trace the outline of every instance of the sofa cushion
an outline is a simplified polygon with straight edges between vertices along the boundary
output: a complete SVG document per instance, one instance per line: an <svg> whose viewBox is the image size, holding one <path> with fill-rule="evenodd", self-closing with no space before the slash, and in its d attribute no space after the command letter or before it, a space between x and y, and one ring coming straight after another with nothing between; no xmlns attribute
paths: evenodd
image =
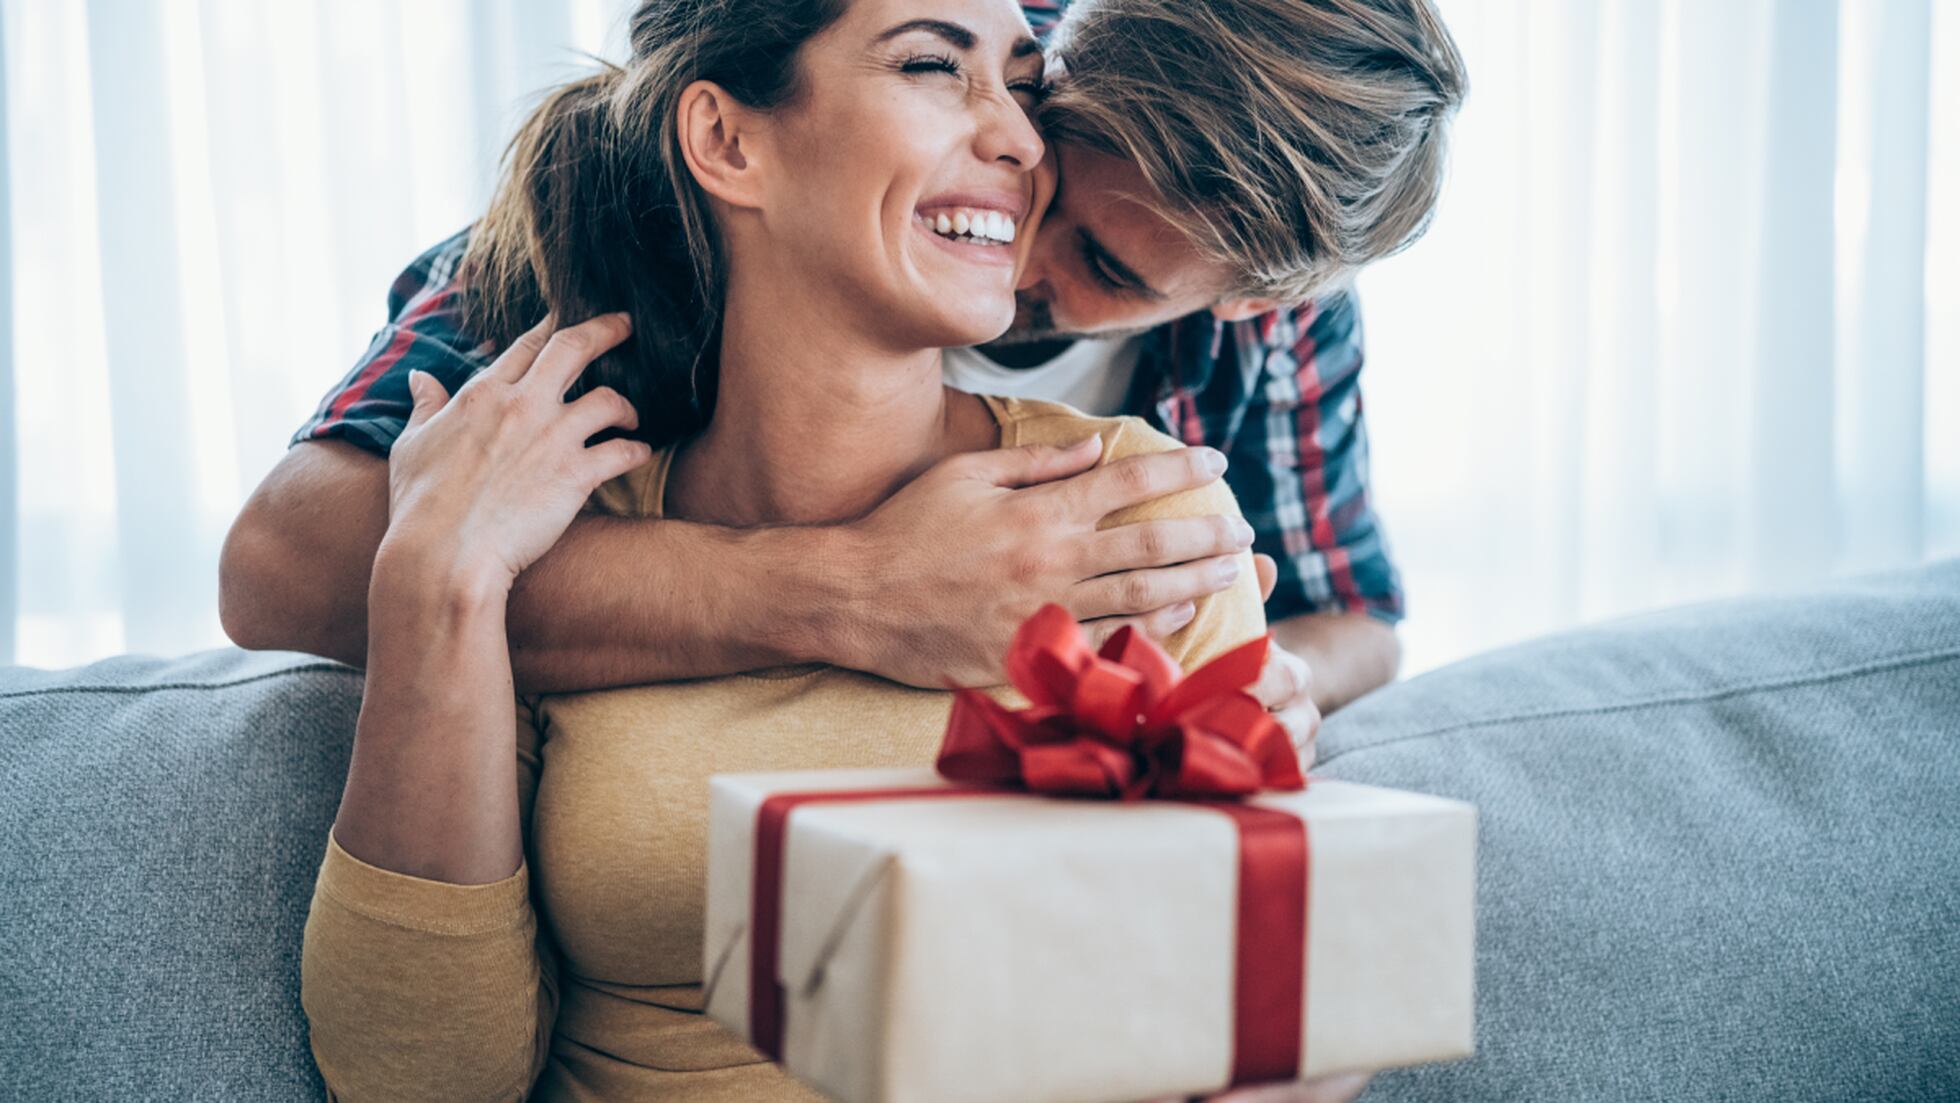
<svg viewBox="0 0 1960 1103"><path fill-rule="evenodd" d="M1472 1060L1379 1075L1368 1100L1928 1100L1960 1097L1960 560L1795 595L1730 601L1622 621L1491 653L1380 691L1328 719L1316 774L1460 797L1479 806L1478 1055Z"/></svg>
<svg viewBox="0 0 1960 1103"><path fill-rule="evenodd" d="M223 650L171 661L122 657L72 671L0 670L0 955L0 1099L319 1100L325 1095L311 1061L297 990L301 934L327 830L337 809L359 703L359 675L344 666L308 657Z"/></svg>
<svg viewBox="0 0 1960 1103"><path fill-rule="evenodd" d="M1725 603L1619 622L1476 658L1380 691L1328 720L1318 774L1459 796L1480 806L1478 1055L1471 1060L1378 1075L1369 1100L1950 1099L1960 1081L1960 664L1960 562L1790 596ZM0 1099L319 1100L298 999L299 941L316 871L344 778L360 690L358 673L323 660L222 650L181 660L118 659L66 673L0 669Z"/></svg>

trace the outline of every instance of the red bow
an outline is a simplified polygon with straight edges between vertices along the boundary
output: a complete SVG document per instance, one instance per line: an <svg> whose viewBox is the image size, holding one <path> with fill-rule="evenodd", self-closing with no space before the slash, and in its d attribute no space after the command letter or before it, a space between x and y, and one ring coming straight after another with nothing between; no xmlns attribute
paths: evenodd
<svg viewBox="0 0 1960 1103"><path fill-rule="evenodd" d="M1019 629L1005 662L1010 682L1032 702L1030 708L1012 711L981 691L959 688L936 764L940 774L954 781L1022 787L1035 792L1132 800L1140 798L1193 799L1245 796L1266 789L1299 790L1305 787L1296 752L1282 726L1244 689L1258 680L1270 641L1262 636L1217 658L1185 678L1174 660L1148 638L1126 626L1093 653L1074 619L1060 605L1044 606Z"/></svg>

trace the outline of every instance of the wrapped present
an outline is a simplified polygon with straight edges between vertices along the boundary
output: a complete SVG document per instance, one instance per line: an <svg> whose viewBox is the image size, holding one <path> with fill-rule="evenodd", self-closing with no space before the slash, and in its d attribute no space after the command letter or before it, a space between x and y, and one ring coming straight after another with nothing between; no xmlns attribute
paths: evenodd
<svg viewBox="0 0 1960 1103"><path fill-rule="evenodd" d="M1257 678L1267 643L1260 639L1185 677L1147 638L1125 632L1092 653L1065 612L1051 606L1022 629L1006 666L1031 706L1014 711L979 692L958 693L937 768L718 775L712 779L705 951L708 1013L799 1077L847 1103L1115 1103L1465 1056L1472 1046L1475 816L1471 806L1435 797L1303 777L1285 732L1242 689Z"/></svg>

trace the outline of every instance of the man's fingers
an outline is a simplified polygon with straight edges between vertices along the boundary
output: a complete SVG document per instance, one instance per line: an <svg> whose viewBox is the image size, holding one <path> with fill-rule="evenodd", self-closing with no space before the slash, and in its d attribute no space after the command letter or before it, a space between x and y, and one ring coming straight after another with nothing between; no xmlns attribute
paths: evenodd
<svg viewBox="0 0 1960 1103"><path fill-rule="evenodd" d="M1311 667L1303 659L1275 643L1269 647L1266 663L1259 679L1249 692L1270 710L1279 710L1296 706L1301 700L1310 700L1312 685Z"/></svg>
<svg viewBox="0 0 1960 1103"><path fill-rule="evenodd" d="M483 374L506 383L514 383L525 375L544 348L556 327L556 315L548 313L539 323L513 341Z"/></svg>
<svg viewBox="0 0 1960 1103"><path fill-rule="evenodd" d="M1156 610L1142 616L1112 617L1082 621L1082 627L1093 648L1100 648L1117 630L1130 625L1152 638L1161 641L1191 622L1195 615L1195 603L1187 602L1178 605Z"/></svg>
<svg viewBox="0 0 1960 1103"><path fill-rule="evenodd" d="M1080 621L1111 616L1135 616L1197 600L1228 588L1236 581L1242 568L1239 555L1227 555L1161 568L1125 571L1084 580L1071 589L1067 604Z"/></svg>
<svg viewBox="0 0 1960 1103"><path fill-rule="evenodd" d="M1255 553L1254 561L1259 583L1262 603L1270 601L1277 583L1277 568L1275 560L1271 556L1261 553Z"/></svg>
<svg viewBox="0 0 1960 1103"><path fill-rule="evenodd" d="M1125 524L1092 535L1087 571L1099 575L1119 571L1168 566L1219 556L1227 556L1251 546L1254 531L1242 520L1233 516L1217 515L1206 517L1178 518Z"/></svg>
<svg viewBox="0 0 1960 1103"><path fill-rule="evenodd" d="M1079 474L1094 466L1101 454L1101 436L1097 434L1070 446L1031 445L971 454L964 458L969 475L997 486L1010 489L1035 485Z"/></svg>
<svg viewBox="0 0 1960 1103"><path fill-rule="evenodd" d="M530 378L535 378L537 385L549 389L554 396L561 398L591 363L627 339L632 331L630 316L621 312L600 315L552 334L533 366Z"/></svg>
<svg viewBox="0 0 1960 1103"><path fill-rule="evenodd" d="M1226 464L1223 454L1211 448L1197 447L1127 457L1106 465L1075 480L1083 516L1098 519L1110 513L1168 495L1207 485L1223 474Z"/></svg>

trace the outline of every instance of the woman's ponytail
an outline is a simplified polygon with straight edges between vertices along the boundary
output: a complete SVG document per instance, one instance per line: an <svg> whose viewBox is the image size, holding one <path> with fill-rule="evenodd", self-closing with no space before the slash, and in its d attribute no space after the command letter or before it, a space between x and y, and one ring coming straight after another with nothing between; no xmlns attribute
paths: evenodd
<svg viewBox="0 0 1960 1103"><path fill-rule="evenodd" d="M565 327L602 313L625 310L634 318L633 337L589 366L578 389L609 385L631 400L641 415L637 435L658 448L703 430L713 412L725 264L710 208L679 153L676 117L681 92L696 80L712 80L748 106L768 110L794 96L797 49L841 14L840 0L646 0L631 17L632 60L553 89L526 119L506 150L501 178L487 213L475 226L460 270L464 330L502 350L549 312Z"/></svg>

